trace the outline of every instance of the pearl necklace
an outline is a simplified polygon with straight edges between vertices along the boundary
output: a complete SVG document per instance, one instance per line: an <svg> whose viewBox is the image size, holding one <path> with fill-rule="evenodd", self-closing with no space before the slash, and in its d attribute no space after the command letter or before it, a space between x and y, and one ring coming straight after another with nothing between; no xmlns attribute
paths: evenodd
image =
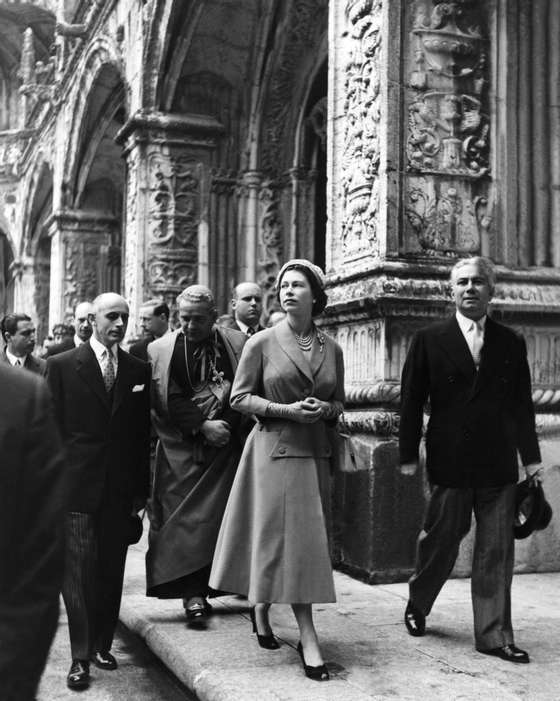
<svg viewBox="0 0 560 701"><path fill-rule="evenodd" d="M314 329L312 328L309 334L305 336L301 336L295 332L294 333L295 338L299 346L302 351L310 351L312 348L314 340Z"/></svg>

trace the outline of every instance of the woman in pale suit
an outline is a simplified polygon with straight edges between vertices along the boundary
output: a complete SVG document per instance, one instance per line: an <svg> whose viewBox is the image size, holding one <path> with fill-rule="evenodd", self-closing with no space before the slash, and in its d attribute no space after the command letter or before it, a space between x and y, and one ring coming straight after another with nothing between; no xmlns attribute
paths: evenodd
<svg viewBox="0 0 560 701"><path fill-rule="evenodd" d="M325 681L330 677L322 658L312 616L312 603L335 602L335 596L325 517L330 498L329 465L331 452L328 430L342 411L344 395L344 372L342 352L339 346L315 327L312 317L322 312L326 304L323 275L320 269L308 261L298 259L286 263L280 271L276 283L279 300L287 319L251 337L244 347L231 392L231 406L242 413L256 416L258 421L247 440L228 502L218 538L210 582L213 588L245 595L255 605L252 611L253 629L261 646L270 649L279 648L268 621L268 610L271 603L291 604L300 630L299 650L307 677Z"/></svg>

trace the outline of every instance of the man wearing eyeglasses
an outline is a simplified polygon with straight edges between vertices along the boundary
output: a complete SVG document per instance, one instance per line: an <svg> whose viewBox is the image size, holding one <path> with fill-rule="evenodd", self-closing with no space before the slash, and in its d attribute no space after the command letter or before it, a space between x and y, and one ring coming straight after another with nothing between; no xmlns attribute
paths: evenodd
<svg viewBox="0 0 560 701"><path fill-rule="evenodd" d="M69 689L83 689L89 685L89 661L104 670L114 670L118 663L110 652L119 611L131 513L142 508L148 493L149 471L149 366L119 348L126 332L129 310L125 299L114 293L105 293L95 299L90 319L93 329L91 338L76 348L47 359L47 378L53 397L58 421L66 447L70 494L66 525L66 565L62 592L67 612L73 662L67 678Z"/></svg>

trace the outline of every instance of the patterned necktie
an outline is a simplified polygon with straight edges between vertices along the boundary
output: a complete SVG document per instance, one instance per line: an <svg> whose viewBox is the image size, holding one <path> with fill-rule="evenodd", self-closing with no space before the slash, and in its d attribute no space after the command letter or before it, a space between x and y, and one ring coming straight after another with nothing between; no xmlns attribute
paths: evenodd
<svg viewBox="0 0 560 701"><path fill-rule="evenodd" d="M102 355L103 360L104 358L103 369L103 379L105 386L107 392L110 392L112 388L115 381L115 370L113 362L112 354L107 348Z"/></svg>
<svg viewBox="0 0 560 701"><path fill-rule="evenodd" d="M484 340L483 329L482 324L479 320L478 322L473 322L471 328L472 334L472 354L475 365L478 368L480 364L481 352L483 346Z"/></svg>

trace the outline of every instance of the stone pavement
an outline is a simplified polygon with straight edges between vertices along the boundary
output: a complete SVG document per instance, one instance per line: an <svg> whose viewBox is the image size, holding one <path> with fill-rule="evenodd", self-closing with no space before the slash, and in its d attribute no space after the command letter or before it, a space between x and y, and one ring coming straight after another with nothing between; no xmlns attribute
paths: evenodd
<svg viewBox="0 0 560 701"><path fill-rule="evenodd" d="M530 665L515 665L475 652L473 645L469 579L457 579L447 582L428 620L428 634L423 638L410 638L402 621L407 595L407 584L367 585L336 572L337 604L314 606L316 625L332 680L322 684L305 678L295 648L299 637L293 616L287 606L276 605L271 608L271 624L281 643L280 651L261 650L251 633L246 601L233 596L214 600L215 613L206 631L191 630L186 626L180 601L148 599L144 596L144 541L130 548L120 621L144 638L149 647L177 677L203 701L359 701L389 699L432 701L503 700L558 701L560 697L560 573L515 575L513 589L513 616L517 644L531 653Z"/></svg>

